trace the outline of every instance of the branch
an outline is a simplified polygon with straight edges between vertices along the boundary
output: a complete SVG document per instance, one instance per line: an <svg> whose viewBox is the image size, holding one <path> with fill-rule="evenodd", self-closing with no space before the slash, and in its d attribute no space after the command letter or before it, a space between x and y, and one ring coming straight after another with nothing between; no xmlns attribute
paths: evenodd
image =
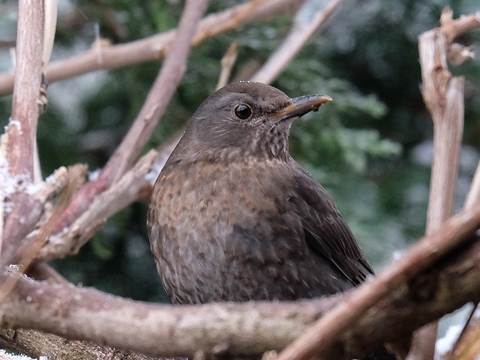
<svg viewBox="0 0 480 360"><path fill-rule="evenodd" d="M141 110L127 134L100 174L98 179L88 183L75 195L65 211L57 220L52 234L58 234L66 229L70 232L76 241L69 253L75 253L103 224L106 219L105 214L101 214L94 222L86 224L86 228L78 227L72 223L81 221L80 217L89 216L87 210L95 199L98 200L98 195L109 189L114 182L122 176L136 158L147 141L159 120L185 72L187 58L190 48L191 39L194 35L197 24L206 8L206 0L201 1L187 1L174 41L176 45L168 55L156 80ZM62 253L65 254L65 248Z"/></svg>
<svg viewBox="0 0 480 360"><path fill-rule="evenodd" d="M478 315L478 308L468 324L468 325L462 334L461 340L453 350L455 350L447 356L446 355L445 359L452 360L457 360L478 359L480 352L480 342L477 340L480 339L480 318Z"/></svg>
<svg viewBox="0 0 480 360"><path fill-rule="evenodd" d="M158 359L127 351L123 351L89 342L70 340L51 334L41 332L32 330L18 329L0 329L0 347L7 348L18 353L27 354L38 359L45 358L59 360L81 359L84 360L151 360ZM23 358L18 358L18 360L23 360Z"/></svg>
<svg viewBox="0 0 480 360"><path fill-rule="evenodd" d="M46 77L50 83L78 76L93 71L119 68L154 60L160 60L167 54L176 35L176 29L171 31L128 43L113 46L99 44L85 53L71 57L71 58L50 63L46 70ZM265 1L253 0L245 4L239 5L227 10L207 16L200 22L197 33L192 42L193 45L197 45L208 39L228 30L235 29L246 23L260 20L299 5L302 1L292 0L273 0ZM0 95L6 95L12 92L13 86L13 74L3 73L0 77Z"/></svg>
<svg viewBox="0 0 480 360"><path fill-rule="evenodd" d="M457 37L465 32L479 28L480 28L480 13L472 14L461 17L453 21L453 12L447 7L442 13L440 21L441 23L441 28L447 39L448 44L451 44Z"/></svg>
<svg viewBox="0 0 480 360"><path fill-rule="evenodd" d="M192 39L197 29L197 25L206 9L208 0L187 0L173 43L174 45L169 52L157 77L141 109L129 131L100 174L100 178L106 178L108 183L112 183L128 169L129 169L148 140L159 121L185 73L187 59L190 52Z"/></svg>
<svg viewBox="0 0 480 360"><path fill-rule="evenodd" d="M2 191L0 205L4 206L4 202L7 198L13 205L9 212L2 214L6 216L2 237L0 241L0 254L8 248L14 248L25 235L32 230L40 215L34 213L30 214L31 200L24 190L33 183L34 166L35 140L39 109L38 104L42 73L43 29L44 24L43 15L43 1L33 2L25 0L19 1L15 74L15 88L12 101L12 115L1 139L0 152L0 166L3 171L2 187L11 187L9 194ZM21 218L23 220L22 226L18 226Z"/></svg>
<svg viewBox="0 0 480 360"><path fill-rule="evenodd" d="M359 314L365 313L379 301L403 283L412 280L414 276L427 268L446 254L467 241L469 236L480 226L480 204L469 211L465 211L451 218L438 230L420 241L404 254L401 258L390 265L371 281L363 284L357 289L344 301L327 314L281 353L276 360L294 360L307 359L313 356L323 356L334 343L358 320Z"/></svg>
<svg viewBox="0 0 480 360"><path fill-rule="evenodd" d="M465 203L464 208L470 208L474 206L475 204L479 203L480 197L480 162L479 162L476 169L469 191L467 195Z"/></svg>
<svg viewBox="0 0 480 360"><path fill-rule="evenodd" d="M268 60L256 74L252 77L251 81L257 81L265 83L270 83L283 71L293 58L300 50L320 26L324 24L330 17L341 2L341 0L331 0L326 7L321 9L316 12L312 20L308 23L300 20L297 13L296 21L289 34L280 47L272 54Z"/></svg>
<svg viewBox="0 0 480 360"><path fill-rule="evenodd" d="M473 29L472 25L480 26L480 22L478 16L463 17L457 20L453 20L453 13L449 8L445 8L442 13L441 20L441 27L423 33L419 39L419 50L422 73L422 93L425 103L431 114L434 125L434 155L431 178L431 185L427 215L427 233L434 231L440 227L452 214L459 157L463 132L464 112L464 77L452 77L447 65L447 57L450 52L451 42L463 31ZM419 330L414 337L410 354L408 360L433 360L439 323L435 322Z"/></svg>
<svg viewBox="0 0 480 360"><path fill-rule="evenodd" d="M431 113L434 125L434 158L432 172L427 225L427 232L436 230L444 221L450 217L452 212L459 153L463 131L463 77L452 77L446 62L448 47L447 38L441 27L424 33L420 36L419 49L422 72L422 94L427 107Z"/></svg>
<svg viewBox="0 0 480 360"><path fill-rule="evenodd" d="M36 186L39 186L38 190L30 194L30 199L31 205L27 216L38 218L43 213L46 203L52 200L57 195L58 195L68 182L69 177L68 170L64 167L60 167L41 184ZM9 249L3 256L0 262L2 268L12 263L12 258L16 252L17 253L21 254L22 250L17 251L18 247ZM31 187L30 192L35 188ZM22 224L22 219L18 221Z"/></svg>
<svg viewBox="0 0 480 360"><path fill-rule="evenodd" d="M78 251L105 222L108 218L119 210L135 201L145 197L150 193L152 185L148 180L152 177L147 175L152 171L153 163L156 157L156 151L152 150L140 159L135 166L110 188L102 193L94 197L88 205L88 210L81 214L70 226L66 228L59 234L50 236L48 243L41 249L36 260L50 260L76 254Z"/></svg>
<svg viewBox="0 0 480 360"><path fill-rule="evenodd" d="M92 341L120 349L126 349L158 356L192 356L199 351L210 353L220 348L228 355L257 355L268 350L280 350L298 336L307 332L310 325L321 316L320 322L328 319L337 307L355 306L354 299L366 288L375 286L376 278L353 292L320 299L291 302L262 302L209 304L201 306L177 306L149 304L115 297L93 289L75 287L70 284L51 284L47 282L36 282L23 276L18 279L16 287L0 306L0 323L2 327L27 328L48 332L71 339ZM390 270L400 281L384 290L388 297L368 308L355 321L345 325L346 331L340 336L334 338L334 342L345 356L359 356L378 346L385 341L395 341L422 325L471 301L480 301L480 242L476 239L460 250L436 262L432 271L417 276L425 264L420 261L420 268L413 263L399 271ZM465 227L473 230L471 215L464 214L451 220L437 233L428 237L421 242L425 248L440 240L449 242L467 234L461 230ZM405 263L415 252L417 260L421 255L417 245L397 263ZM433 293L426 296L424 284L436 284L431 289ZM429 263L440 257L428 253L427 258ZM475 212L479 223L480 209ZM336 320L343 325L341 316Z"/></svg>
<svg viewBox="0 0 480 360"><path fill-rule="evenodd" d="M68 340L59 336L38 331L25 329L0 329L0 347L7 348L18 353L25 354L37 358L41 356L45 356L53 358L57 360L69 360L73 358L80 358L84 360L111 360L115 359L122 360L154 360L153 358L128 351L122 351L108 347L89 342L72 340ZM32 264L27 273L37 280L44 281L54 284L61 284L64 286L71 286L71 284L57 272L47 264L43 262Z"/></svg>
<svg viewBox="0 0 480 360"><path fill-rule="evenodd" d="M110 204L115 201L114 194L115 190L106 195L101 197L101 201L92 200L107 189L111 180L120 167L119 162L125 163L128 156L132 158L132 148L129 144L133 142L138 146L141 142L130 140L123 143L109 162L98 179L86 184L74 198L64 215L59 221L54 232L56 235L40 254L40 259L51 259L75 253L104 223L107 218L121 208L120 203ZM121 206L128 206L128 201L132 202L142 197L151 190L145 184L145 179L140 176L145 173L138 168L122 183L127 184L132 195L137 189L136 196L122 197L125 201ZM152 186L165 162L181 137L177 134L158 154L158 158L154 160L149 169L146 178ZM268 7L264 2L258 1L250 5L249 10L245 8L229 21L236 21L248 17L253 20L255 16L263 15L279 10L281 2L270 2ZM149 98L152 102L161 99L162 104L166 104L167 96L158 93L168 87L159 85L152 89L148 98L142 110L135 121L137 125L136 135L141 137L144 143L149 136L144 125L145 121L140 114L147 112ZM79 229L89 229L83 235L78 235ZM206 34L197 34L197 38L203 38ZM138 135L138 129L144 133ZM109 212L105 211L105 207L109 207ZM54 255L57 250L59 255ZM156 106L150 104L150 108ZM131 129L131 134L135 133ZM170 84L171 80L166 82Z"/></svg>
<svg viewBox="0 0 480 360"><path fill-rule="evenodd" d="M237 49L237 43L233 42L229 47L224 55L221 60L222 69L216 86L216 90L221 88L228 84L231 74L233 68L237 59L238 54Z"/></svg>

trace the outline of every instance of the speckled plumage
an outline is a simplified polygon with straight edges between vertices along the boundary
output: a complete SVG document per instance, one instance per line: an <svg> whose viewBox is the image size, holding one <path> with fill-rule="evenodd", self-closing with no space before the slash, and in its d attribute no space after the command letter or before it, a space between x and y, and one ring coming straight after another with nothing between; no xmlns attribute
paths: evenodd
<svg viewBox="0 0 480 360"><path fill-rule="evenodd" d="M203 303L216 301L285 300L316 297L346 290L363 281L372 271L349 229L328 194L288 153L288 136L291 124L299 116L316 109L329 99L317 97L291 99L279 90L264 84L244 82L231 84L215 93L202 104L192 118L182 139L168 160L155 185L148 217L149 235L158 270L165 288L174 303L182 304ZM251 107L252 115L247 119L239 119L236 108L239 103Z"/></svg>

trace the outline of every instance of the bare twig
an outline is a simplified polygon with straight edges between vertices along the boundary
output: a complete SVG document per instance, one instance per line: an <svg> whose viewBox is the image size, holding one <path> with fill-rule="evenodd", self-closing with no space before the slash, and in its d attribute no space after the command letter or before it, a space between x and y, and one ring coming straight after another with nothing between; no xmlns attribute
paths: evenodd
<svg viewBox="0 0 480 360"><path fill-rule="evenodd" d="M71 285L36 282L21 276L14 290L0 306L0 325L29 328L50 332L72 339L80 339L98 342L121 349L128 349L160 356L191 356L198 350L208 352L219 344L224 344L227 354L238 355L254 355L270 349L279 350L307 329L310 324L321 316L327 320L335 311L331 307L358 304L355 300L361 289L349 294L341 294L328 298L294 302L267 302L231 304L211 304L203 306L175 306L147 304L111 296L92 289L75 287ZM384 341L397 339L412 331L417 327L470 301L480 300L480 243L476 240L447 260L436 262L436 272L425 275L425 282L434 279L439 284L434 297L420 301L416 296L417 289L409 282L424 266L437 258L434 248L424 259L421 252L433 244L447 244L477 227L471 223L480 224L480 207L473 212L463 213L448 221L440 231L422 240L398 264L409 262L408 258L414 253L414 260L419 259L420 268L414 262L404 267L398 266L388 272L399 280L384 290L389 295L380 302L366 309L360 318L355 314L356 321L347 325L347 331L340 336L333 335L334 341L340 343L345 355L360 356ZM373 286L375 280L365 286ZM344 320L342 315L337 321Z"/></svg>
<svg viewBox="0 0 480 360"><path fill-rule="evenodd" d="M56 30L57 17L58 9L58 0L51 0L45 1L44 8L44 31L43 44L42 65L44 69L47 66L49 62L53 48Z"/></svg>
<svg viewBox="0 0 480 360"><path fill-rule="evenodd" d="M61 191L67 183L68 177L67 168L61 167L45 180L44 184L39 184L29 189L31 205L29 209L29 213L39 217L44 211L45 204L49 201ZM0 260L0 267L6 266L12 259L13 254L21 252L18 247L9 249ZM0 193L5 189L5 185L0 188ZM20 227L23 219L19 219ZM33 192L36 187L40 187L34 192ZM1 206L0 210L3 209Z"/></svg>
<svg viewBox="0 0 480 360"><path fill-rule="evenodd" d="M119 179L132 164L147 141L159 120L185 72L187 57L190 49L191 39L194 35L197 24L206 8L206 0L195 2L187 1L174 41L176 45L169 53L155 82L141 110L128 133L101 172L98 179L87 183L76 195L64 214L58 221L53 233L58 233L70 225L88 208L95 197L110 187L115 180ZM93 231L99 227L88 226Z"/></svg>
<svg viewBox="0 0 480 360"><path fill-rule="evenodd" d="M446 35L448 44L450 44L460 35L466 32L480 27L480 13L472 14L463 16L453 21L453 12L448 8L443 11L440 19L442 31Z"/></svg>
<svg viewBox="0 0 480 360"><path fill-rule="evenodd" d="M480 161L479 163L476 170L466 199L464 208L468 209L469 208L473 207L475 204L479 203L480 197Z"/></svg>
<svg viewBox="0 0 480 360"><path fill-rule="evenodd" d="M237 52L237 42L233 42L229 47L224 55L221 60L222 69L216 88L217 90L225 86L228 82L230 78L231 73L236 61L238 53Z"/></svg>
<svg viewBox="0 0 480 360"><path fill-rule="evenodd" d="M257 73L253 76L251 80L265 83L269 83L281 73L292 59L322 24L330 17L341 2L341 0L332 0L324 9L317 11L310 23L305 23L297 19L289 34L280 47L272 54L268 60Z"/></svg>
<svg viewBox="0 0 480 360"><path fill-rule="evenodd" d="M447 221L441 229L420 241L404 254L401 258L390 265L375 278L359 287L344 301L327 314L279 355L278 360L294 360L307 359L315 355L323 355L350 326L358 321L359 315L365 312L401 284L411 280L413 275L417 274L450 251L459 246L479 227L480 223L477 218L480 214L480 205L469 211L465 211Z"/></svg>
<svg viewBox="0 0 480 360"><path fill-rule="evenodd" d="M31 182L33 174L33 148L38 118L38 108L37 104L41 81L41 68L43 21L43 16L39 16L38 13L43 13L43 7L40 3L34 7L27 1L19 1L15 77L15 89L12 101L12 115L2 141L2 147L8 162L9 172L12 177L21 175L23 182Z"/></svg>
<svg viewBox="0 0 480 360"><path fill-rule="evenodd" d="M107 178L110 184L117 179L131 166L150 137L154 129L164 112L169 102L185 73L187 57L190 52L192 39L197 29L197 25L206 9L208 2L205 0L199 0L195 1L187 1L173 42L174 46L170 50L141 110L129 131L118 148L112 156L105 167L101 172L100 177Z"/></svg>
<svg viewBox="0 0 480 360"><path fill-rule="evenodd" d="M317 12L314 17L311 23L307 25L298 23L294 24L289 36L284 41L281 47L282 51L277 51L272 54L264 65L250 79L250 81L260 81L269 84L284 70L288 63L298 52L308 39L326 20L331 15L333 11L338 5L340 1L334 0L324 9ZM166 147L163 151L159 151L159 156L168 157L175 147ZM176 134L169 142L177 144L182 134ZM221 75L218 85L224 84L224 80ZM155 167L158 171L156 177L162 168ZM298 38L294 39L291 34L295 34ZM222 64L222 70L227 67ZM252 12L251 16L259 12ZM233 66L233 64L228 64L228 66ZM269 4L273 6L273 2ZM231 61L230 56L228 61ZM295 43L293 46L292 41Z"/></svg>
<svg viewBox="0 0 480 360"><path fill-rule="evenodd" d="M435 29L422 34L419 44L420 52L420 59L422 67L422 94L426 104L431 113L434 125L434 157L427 223L427 232L436 230L452 214L454 193L460 147L463 131L463 77L452 78L446 62L446 56L448 44L444 35L440 29Z"/></svg>
<svg viewBox="0 0 480 360"><path fill-rule="evenodd" d="M156 157L156 151L152 150L141 158L133 168L111 187L94 198L91 203L88 210L81 214L72 224L58 235L50 236L49 241L40 251L36 260L49 260L69 255L76 254L78 251L105 222L114 213L135 201L145 197L150 191L152 186L147 175L152 170L153 162Z"/></svg>
<svg viewBox="0 0 480 360"><path fill-rule="evenodd" d="M51 216L38 231L32 242L23 243L18 247L16 252L18 255L19 260L7 259L7 263L3 264L2 268L9 264L15 264L19 265L22 272L26 271L36 257L38 252L44 245L48 237L50 236L57 217L64 211L69 201L73 194L83 182L82 170L83 166L75 166L70 168L69 175L66 174L66 169L62 168L54 174L56 177L50 177L50 179L43 188L41 193L37 197L43 202L38 202L39 206L43 207L47 199L55 189L59 182L64 185L66 182L67 186L55 208ZM9 293L15 284L16 278L10 276L5 283L1 284L0 291L0 304Z"/></svg>
<svg viewBox="0 0 480 360"><path fill-rule="evenodd" d="M87 52L67 59L50 63L46 70L46 75L50 83L70 78L98 70L124 67L147 61L163 59L170 47L177 31L174 30L132 42L113 46L106 44L94 47ZM193 45L197 45L206 40L228 30L235 28L249 22L258 21L275 14L300 5L303 1L293 0L273 0L265 1L253 0L247 3L208 16L200 22L197 34L193 40ZM0 95L5 95L11 93L13 86L13 75L9 73L0 74Z"/></svg>
<svg viewBox="0 0 480 360"><path fill-rule="evenodd" d="M56 335L31 330L21 329L0 329L0 346L22 354L26 354L37 359L73 360L71 359L92 360L165 360L151 357L128 351L123 351L89 342L70 340L70 341ZM27 360L23 357L8 359L9 360ZM7 360L2 358L0 353L0 360Z"/></svg>
<svg viewBox="0 0 480 360"><path fill-rule="evenodd" d="M453 350L445 359L452 360L471 360L478 359L480 354L480 342L477 340L480 339L480 316L478 316L478 307L476 311L467 323L468 325L464 330L464 332L462 332L461 341L456 344L452 350Z"/></svg>
<svg viewBox="0 0 480 360"><path fill-rule="evenodd" d="M422 93L425 103L431 114L434 125L434 156L431 179L431 185L427 218L427 233L437 230L452 214L459 155L463 131L464 111L464 77L452 77L447 65L447 56L451 47L451 43L461 32L480 26L480 22L478 16L463 17L457 20L453 20L453 12L447 7L442 13L441 20L441 27L423 33L419 39L419 49L422 74ZM438 322L434 322L417 331L414 336L411 351L408 357L409 360L433 360L438 327Z"/></svg>

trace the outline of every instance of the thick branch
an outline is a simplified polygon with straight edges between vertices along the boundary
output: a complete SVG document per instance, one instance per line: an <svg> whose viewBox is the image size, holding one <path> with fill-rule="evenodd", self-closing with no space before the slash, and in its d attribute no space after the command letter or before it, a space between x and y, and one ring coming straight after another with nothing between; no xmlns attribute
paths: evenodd
<svg viewBox="0 0 480 360"><path fill-rule="evenodd" d="M480 242L476 239L457 251L448 255L448 261L443 260L444 248L438 244L457 242L472 232L480 223L480 211L477 206L475 216L465 213L452 219L438 232L428 237L415 246L396 263L379 276L351 293L328 298L290 303L274 303L214 304L184 307L147 304L110 296L93 289L77 288L71 285L38 283L21 276L16 286L0 307L1 327L30 328L52 333L69 338L100 342L109 346L147 353L157 356L192 356L197 350L208 351L221 344L229 354L258 354L271 349L279 350L301 334L308 334L308 326L324 313L321 322L335 317L336 323L328 329L336 333L329 344L319 344L328 347L333 344L346 355L358 356L386 341L395 341L422 325L456 309L467 302L480 300ZM382 301L359 307L368 296L364 293L372 290L386 295ZM353 322L337 310L353 307ZM418 274L429 264L434 264L429 271ZM389 276L396 280L392 284L384 281ZM338 324L344 327L344 332L337 331Z"/></svg>
<svg viewBox="0 0 480 360"><path fill-rule="evenodd" d="M435 231L452 215L459 156L463 132L464 112L464 77L452 77L447 65L447 60L452 40L461 32L473 28L466 24L480 24L475 18L471 16L453 20L453 12L448 8L444 8L441 19L442 26L423 33L419 39L419 50L422 73L422 93L425 103L431 114L434 125L434 156L432 168L431 183L427 216L427 233ZM433 360L434 356L437 333L438 323L433 323L415 333L409 360Z"/></svg>
<svg viewBox="0 0 480 360"><path fill-rule="evenodd" d="M157 359L143 355L127 351L123 351L89 342L74 340L67 340L59 336L32 330L18 329L19 330L9 329L0 329L0 347L9 349L35 358L46 357L50 359L61 360L81 359L84 360L152 360Z"/></svg>
<svg viewBox="0 0 480 360"><path fill-rule="evenodd" d="M285 360L294 360L307 359L316 355L324 355L348 329L358 320L359 314L363 314L403 283L411 281L414 275L425 269L450 251L464 243L468 238L480 225L480 204L474 208L463 212L447 221L439 230L420 241L408 251L401 258L390 265L373 280L363 284L349 297L321 319L279 355L278 359Z"/></svg>
<svg viewBox="0 0 480 360"><path fill-rule="evenodd" d="M41 2L33 4L28 1L19 1L17 36L17 45L15 55L16 64L15 69L15 88L12 101L12 115L5 136L5 151L11 176L19 176L23 182L33 182L33 158L36 129L39 114L38 107L38 100L40 92L42 69L43 31L43 16L37 15L43 13L43 6Z"/></svg>
<svg viewBox="0 0 480 360"><path fill-rule="evenodd" d="M12 102L12 114L5 133L1 139L0 154L0 167L4 167L3 182L2 187L12 186L11 194L2 194L0 205L4 206L3 202L8 196L8 201L13 204L11 211L7 214L3 232L0 242L0 253L8 248L14 248L18 242L32 230L40 215L33 213L28 216L31 203L31 199L26 192L26 188L33 182L34 170L34 157L36 142L36 131L39 112L38 102L40 90L42 70L43 32L44 21L43 16L43 1L32 2L25 0L19 1L15 74L15 87Z"/></svg>
<svg viewBox="0 0 480 360"><path fill-rule="evenodd" d="M434 158L432 172L427 225L427 232L436 230L444 221L450 217L452 212L459 153L463 131L463 77L452 77L447 65L447 59L448 46L447 37L442 28L437 28L420 35L419 49L422 72L422 94L426 104L432 116L434 127Z"/></svg>

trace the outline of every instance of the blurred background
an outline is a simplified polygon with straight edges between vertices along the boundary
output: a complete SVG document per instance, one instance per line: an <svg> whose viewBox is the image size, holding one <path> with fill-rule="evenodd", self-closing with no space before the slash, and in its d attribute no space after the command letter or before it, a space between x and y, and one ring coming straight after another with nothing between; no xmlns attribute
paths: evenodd
<svg viewBox="0 0 480 360"><path fill-rule="evenodd" d="M328 94L335 100L314 114L307 115L294 125L291 136L291 151L294 157L316 177L330 193L374 267L379 270L424 233L432 155L432 123L423 103L419 88L421 79L416 38L423 32L437 26L442 9L448 2L438 0L404 1L361 0L344 2L326 24L308 43L273 84L291 96L318 93ZM43 173L46 177L59 166L86 163L92 173L103 166L126 132L139 110L162 63L154 61L121 69L94 72L72 79L51 84L48 89L48 107L39 120L38 141ZM92 286L111 293L139 300L168 302L157 276L146 233L147 201L133 205L115 215L76 256L52 263L72 283ZM239 56L231 79L243 79L266 60L288 33L294 17L282 15L267 21L250 24L208 40L192 50L186 75L146 149L159 146L183 126L198 106L215 88L221 69L220 60L231 43L237 41ZM145 1L141 0L59 0L58 27L52 61L69 57L87 51L98 36L115 44L136 40L177 27L184 1L174 0ZM461 156L456 198L456 210L461 208L479 158L480 112L480 64L478 58L450 70L466 77L464 145ZM0 6L0 72L12 71L10 48L15 44L17 1L1 1ZM456 17L480 11L478 0L459 0L450 5ZM5 127L11 112L11 96L0 97L0 125ZM307 0L299 16L303 21L329 1ZM210 1L209 13L224 10L239 3L232 0ZM465 44L480 43L480 31L473 31L458 40Z"/></svg>

